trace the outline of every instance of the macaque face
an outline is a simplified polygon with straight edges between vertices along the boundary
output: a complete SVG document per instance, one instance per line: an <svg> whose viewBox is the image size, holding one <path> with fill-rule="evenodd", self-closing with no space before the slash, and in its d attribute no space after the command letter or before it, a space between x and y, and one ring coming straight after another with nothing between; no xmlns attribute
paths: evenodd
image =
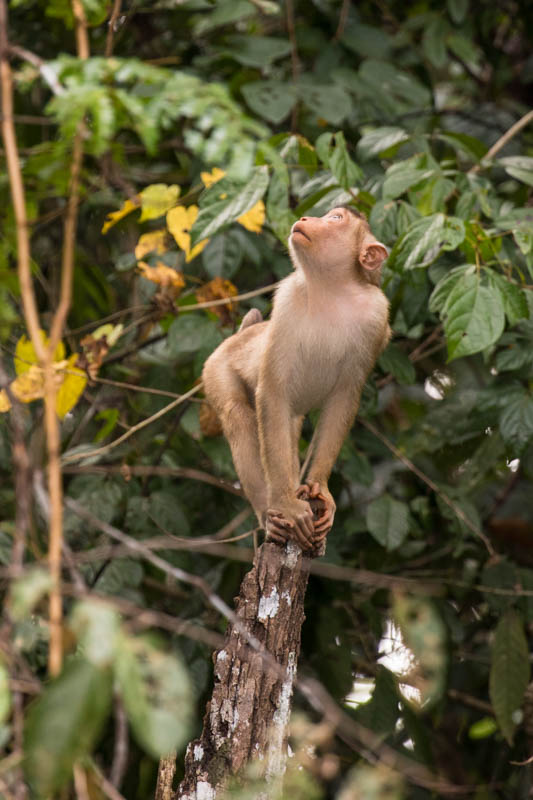
<svg viewBox="0 0 533 800"><path fill-rule="evenodd" d="M292 226L289 242L289 248L295 262L303 266L327 268L349 268L358 263L366 271L378 270L388 253L385 246L375 240L365 219L356 216L344 207L336 207L321 217L303 217Z"/></svg>

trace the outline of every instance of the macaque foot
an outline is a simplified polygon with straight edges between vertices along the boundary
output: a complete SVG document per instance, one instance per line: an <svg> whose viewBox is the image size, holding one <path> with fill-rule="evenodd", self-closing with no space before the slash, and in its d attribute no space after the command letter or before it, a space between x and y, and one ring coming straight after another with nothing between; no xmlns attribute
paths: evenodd
<svg viewBox="0 0 533 800"><path fill-rule="evenodd" d="M276 508L268 509L265 516L265 527L267 540L283 545L290 539L296 541L303 550L312 550L315 546L315 534L312 510L308 502L301 499L296 499L290 503L284 504Z"/></svg>
<svg viewBox="0 0 533 800"><path fill-rule="evenodd" d="M322 543L331 529L335 515L336 505L328 489L315 481L309 481L305 484L301 485L297 491L297 496L308 501L314 513L314 537L315 547L319 547Z"/></svg>

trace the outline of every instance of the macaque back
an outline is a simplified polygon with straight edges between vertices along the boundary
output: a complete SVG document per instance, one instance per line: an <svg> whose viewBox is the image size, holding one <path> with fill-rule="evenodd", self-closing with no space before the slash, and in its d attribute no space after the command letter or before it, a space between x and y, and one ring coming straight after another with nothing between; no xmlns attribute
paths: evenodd
<svg viewBox="0 0 533 800"><path fill-rule="evenodd" d="M387 254L386 248L374 239L365 219L352 209L340 207L321 217L302 217L292 228L288 248L296 271L282 281L276 293L270 322L255 322L259 315L244 321L242 329L219 346L205 364L203 376L207 400L216 411L231 448L235 466L245 492L269 538L282 543L292 537L306 550L318 548L332 526L336 506L326 484L342 442L353 422L366 378L389 339L388 301L378 286L380 267ZM299 486L298 442L304 415L317 408L321 413L314 440L313 454L306 482ZM309 502L313 499L322 502L323 514L315 520Z"/></svg>

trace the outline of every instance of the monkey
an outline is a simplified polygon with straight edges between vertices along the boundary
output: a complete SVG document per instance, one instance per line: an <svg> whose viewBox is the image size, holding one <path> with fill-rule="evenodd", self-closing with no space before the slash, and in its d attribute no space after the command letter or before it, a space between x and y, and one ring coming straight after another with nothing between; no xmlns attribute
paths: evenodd
<svg viewBox="0 0 533 800"><path fill-rule="evenodd" d="M381 267L388 254L387 248L375 239L365 217L350 206L339 206L320 217L302 216L291 228L288 245L294 271L281 281L275 293L270 320L264 321L257 308L247 312L238 331L217 347L204 364L203 377L205 397L216 413L229 444L240 483L270 541L282 544L292 538L306 551L317 550L333 526L336 505L328 487L329 477L343 442L355 418L366 379L390 337L388 300L380 288ZM300 485L298 445L304 417L312 410L320 410L306 482ZM315 520L310 501L318 501L322 512Z"/></svg>

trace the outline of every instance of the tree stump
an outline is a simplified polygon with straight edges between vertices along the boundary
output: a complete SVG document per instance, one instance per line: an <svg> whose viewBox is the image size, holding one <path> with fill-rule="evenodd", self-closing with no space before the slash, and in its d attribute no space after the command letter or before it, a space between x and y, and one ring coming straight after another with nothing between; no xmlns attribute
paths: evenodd
<svg viewBox="0 0 533 800"><path fill-rule="evenodd" d="M252 568L243 580L236 603L236 614L244 629L258 641L282 670L269 666L259 653L253 651L243 635L231 623L227 628L224 647L214 653L214 686L211 699L207 706L200 738L189 743L185 758L185 774L174 800L214 800L222 791L230 776L238 774L252 758L261 762L264 777L268 780L284 774L287 751L288 726L293 688L300 648L301 629L304 619L304 601L309 572L309 559L303 556L299 546L291 542L284 547L266 541L258 550Z"/></svg>

